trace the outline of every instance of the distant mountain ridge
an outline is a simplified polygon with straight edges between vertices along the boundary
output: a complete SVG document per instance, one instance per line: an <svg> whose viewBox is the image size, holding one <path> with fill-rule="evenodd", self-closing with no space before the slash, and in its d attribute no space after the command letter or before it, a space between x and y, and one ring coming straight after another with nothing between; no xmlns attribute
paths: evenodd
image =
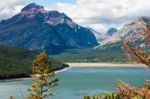
<svg viewBox="0 0 150 99"><path fill-rule="evenodd" d="M26 48L33 50L45 50L50 54L56 54L61 52L64 50L77 48L77 49L94 47L98 45L98 44L95 37L89 29L83 27L78 25L74 22L66 15L64 13L60 13L57 11L47 11L43 9L45 8L41 6L34 3L32 3L22 9L20 13L7 20L4 20L0 22L0 44L3 44L16 46Z"/></svg>
<svg viewBox="0 0 150 99"><path fill-rule="evenodd" d="M129 37L131 37L132 43L135 44L136 42L136 45L138 41L144 49L144 42L145 38L143 28L141 28L141 22L143 25L150 26L150 17L140 17L136 19L129 23L124 25L117 33L113 34L110 38L105 40L105 42L102 42L102 44L92 49L90 49L79 51L78 50L76 51L73 50L72 52L70 51L66 52L67 54L64 53L58 56L54 56L54 58L58 60L64 61L75 62L73 61L80 62L115 62L128 63L129 61L122 48L122 46L123 40L124 40ZM134 63L134 61L131 62Z"/></svg>
<svg viewBox="0 0 150 99"><path fill-rule="evenodd" d="M140 25L142 23L146 25L150 25L150 17L148 17L142 16L144 17L140 17L136 19L130 23L129 24L125 24L120 30L107 40L104 42L103 43L101 46L106 45L104 46L108 45L110 46L117 45L115 46L120 45L121 45L123 40L124 40L130 36L132 39L132 41L136 42L137 41L143 41L145 39L143 35L144 35L144 32Z"/></svg>
<svg viewBox="0 0 150 99"><path fill-rule="evenodd" d="M118 30L115 28L111 28L107 30L107 35L111 36L115 34Z"/></svg>
<svg viewBox="0 0 150 99"><path fill-rule="evenodd" d="M103 44L101 43L108 39L116 33L117 33L118 30L115 28L109 28L106 32L102 33L104 32L98 32L94 30L91 28L88 29L95 35L95 36L99 44Z"/></svg>

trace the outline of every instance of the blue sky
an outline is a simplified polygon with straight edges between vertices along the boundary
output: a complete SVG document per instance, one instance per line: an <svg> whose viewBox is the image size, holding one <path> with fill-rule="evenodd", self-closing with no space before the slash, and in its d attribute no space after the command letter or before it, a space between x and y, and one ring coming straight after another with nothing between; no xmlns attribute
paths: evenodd
<svg viewBox="0 0 150 99"><path fill-rule="evenodd" d="M26 3L26 4L33 3L33 2L41 5L46 6L53 4L55 4L59 2L66 3L74 4L76 1L77 0L27 0Z"/></svg>

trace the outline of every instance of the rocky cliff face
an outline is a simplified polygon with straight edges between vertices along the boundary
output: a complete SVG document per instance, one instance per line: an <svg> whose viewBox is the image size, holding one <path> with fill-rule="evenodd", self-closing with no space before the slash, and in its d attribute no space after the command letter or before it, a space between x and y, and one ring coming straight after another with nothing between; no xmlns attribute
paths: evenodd
<svg viewBox="0 0 150 99"><path fill-rule="evenodd" d="M66 15L57 11L47 11L41 6L37 5L34 3L32 3L22 9L20 13L7 20L4 20L0 22L0 44L3 44L16 46L26 48L33 50L45 50L50 54L56 54L61 52L66 49L79 48L87 48L96 46L98 44L95 37L89 29L83 27L78 25L74 22Z"/></svg>
<svg viewBox="0 0 150 99"><path fill-rule="evenodd" d="M133 43L134 42L143 42L144 38L145 40L144 33L144 32L142 28L141 27L141 23L143 23L145 25L150 25L150 17L141 17L139 18L138 18L132 22L123 26L121 29L110 38L103 42L102 46L105 45L109 45L111 46L117 44L121 45L122 41L127 38L129 37L132 38Z"/></svg>

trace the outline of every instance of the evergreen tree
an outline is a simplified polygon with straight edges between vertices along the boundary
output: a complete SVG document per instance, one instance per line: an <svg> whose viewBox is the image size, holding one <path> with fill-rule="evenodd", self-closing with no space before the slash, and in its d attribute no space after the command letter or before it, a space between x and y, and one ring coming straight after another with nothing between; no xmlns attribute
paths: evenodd
<svg viewBox="0 0 150 99"><path fill-rule="evenodd" d="M28 99L44 99L50 96L55 95L54 93L50 93L48 92L50 88L55 87L58 83L58 79L56 79L52 78L56 75L55 74L52 70L51 72L52 64L45 52L41 52L41 53L37 55L35 59L33 60L33 64L32 75L35 79L34 80L32 83L32 85L30 89L29 88L30 96L29 94Z"/></svg>
<svg viewBox="0 0 150 99"><path fill-rule="evenodd" d="M10 96L9 99L14 99L13 96Z"/></svg>

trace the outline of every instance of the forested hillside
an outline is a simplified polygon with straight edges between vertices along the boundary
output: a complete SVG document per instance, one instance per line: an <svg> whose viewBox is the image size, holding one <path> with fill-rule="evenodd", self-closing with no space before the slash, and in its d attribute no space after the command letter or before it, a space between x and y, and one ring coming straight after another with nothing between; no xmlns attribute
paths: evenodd
<svg viewBox="0 0 150 99"><path fill-rule="evenodd" d="M0 79L14 78L25 77L29 77L31 73L32 66L32 62L37 53L37 52L32 51L25 49L18 48L5 46L4 45L0 45ZM68 65L60 63L52 59L51 58L53 66L53 70L56 70L61 69L67 66L68 66Z"/></svg>

